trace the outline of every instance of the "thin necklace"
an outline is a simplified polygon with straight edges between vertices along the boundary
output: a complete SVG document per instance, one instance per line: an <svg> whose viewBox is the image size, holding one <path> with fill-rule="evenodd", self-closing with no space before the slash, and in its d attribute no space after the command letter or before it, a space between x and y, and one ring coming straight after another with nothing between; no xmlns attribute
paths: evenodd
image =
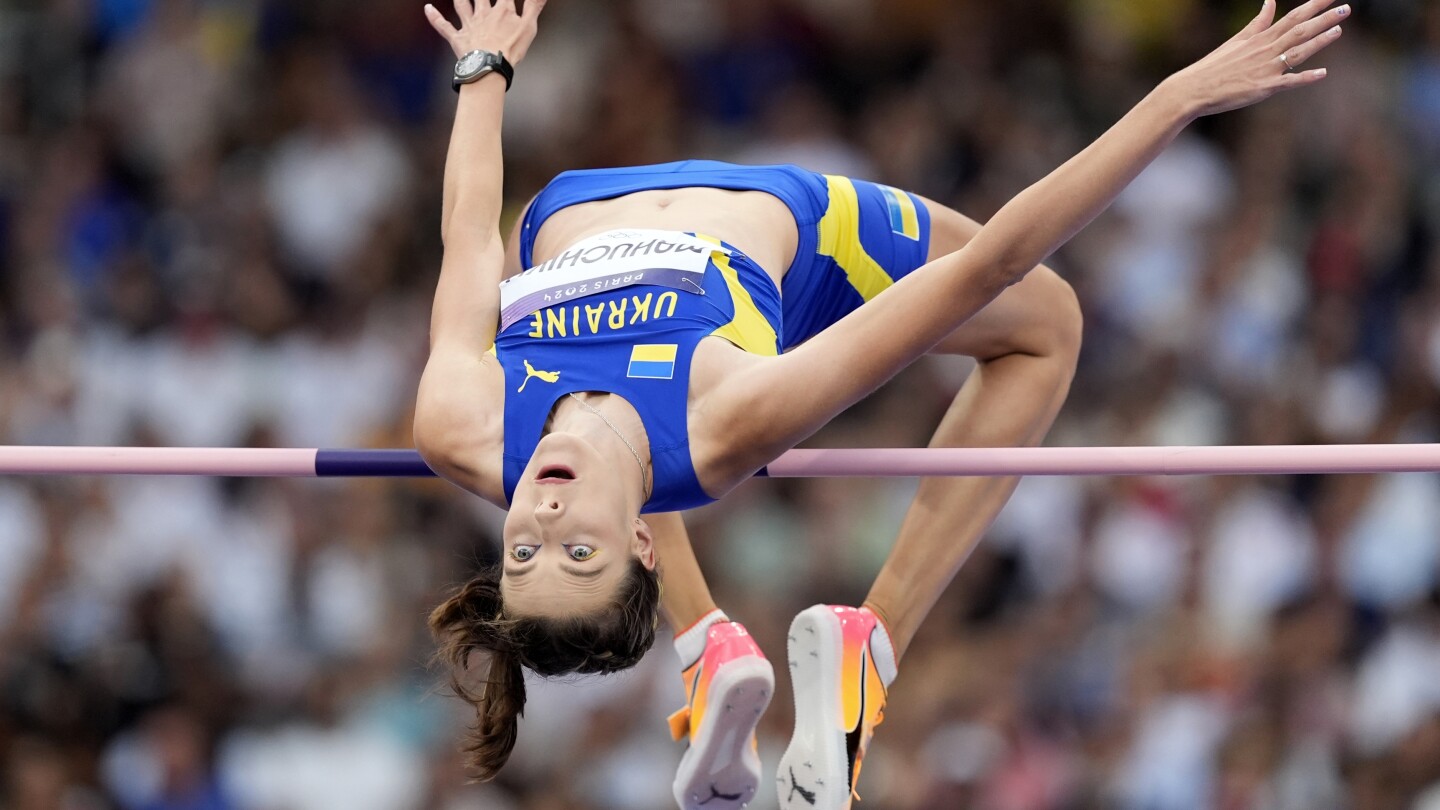
<svg viewBox="0 0 1440 810"><path fill-rule="evenodd" d="M584 409L598 417L617 435L634 457L641 472L642 488L645 488L645 501L649 501L653 487L653 479L649 487L645 487L646 479L645 465L636 449L624 435L603 413L577 396L573 391L567 394Z"/></svg>

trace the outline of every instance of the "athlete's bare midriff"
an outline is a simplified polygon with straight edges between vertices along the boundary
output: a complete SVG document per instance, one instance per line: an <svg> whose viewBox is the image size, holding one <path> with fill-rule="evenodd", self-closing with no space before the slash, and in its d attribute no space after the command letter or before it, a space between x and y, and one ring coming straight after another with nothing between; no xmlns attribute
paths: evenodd
<svg viewBox="0 0 1440 810"><path fill-rule="evenodd" d="M798 232L793 214L785 203L770 194L756 191L736 191L699 187L677 189L642 191L614 198L570 206L550 215L534 238L532 265L538 265L584 238L613 229L636 228L688 231L719 238L748 255L779 284L794 259L798 241Z"/></svg>

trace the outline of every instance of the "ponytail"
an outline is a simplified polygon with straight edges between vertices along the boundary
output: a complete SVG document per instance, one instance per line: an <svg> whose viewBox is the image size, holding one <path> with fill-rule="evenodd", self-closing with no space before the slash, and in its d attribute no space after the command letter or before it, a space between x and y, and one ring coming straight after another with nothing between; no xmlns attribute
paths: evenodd
<svg viewBox="0 0 1440 810"><path fill-rule="evenodd" d="M495 568L482 572L434 609L429 618L429 626L439 645L436 656L450 667L450 686L457 696L475 708L475 723L464 747L472 776L481 781L492 780L508 759L517 739L518 721L526 700L525 685L519 657L510 647L509 621L503 618L499 586L500 570ZM488 655L488 668L482 681L476 682L472 668L472 656L478 653Z"/></svg>

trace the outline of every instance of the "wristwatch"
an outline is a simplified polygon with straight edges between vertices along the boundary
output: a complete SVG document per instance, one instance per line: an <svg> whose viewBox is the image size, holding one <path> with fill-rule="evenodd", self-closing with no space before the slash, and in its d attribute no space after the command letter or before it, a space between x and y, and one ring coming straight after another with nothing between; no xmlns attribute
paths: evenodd
<svg viewBox="0 0 1440 810"><path fill-rule="evenodd" d="M505 78L507 92L513 80L514 72L513 65L504 57L503 53L494 53L483 50L473 50L460 57L455 66L453 78L453 88L458 93L462 85L476 81L490 72L498 72Z"/></svg>

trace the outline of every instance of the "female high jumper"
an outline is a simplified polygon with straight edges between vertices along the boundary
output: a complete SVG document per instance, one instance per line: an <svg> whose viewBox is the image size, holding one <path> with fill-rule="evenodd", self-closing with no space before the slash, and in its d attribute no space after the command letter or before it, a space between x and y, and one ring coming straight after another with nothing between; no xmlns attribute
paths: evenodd
<svg viewBox="0 0 1440 810"><path fill-rule="evenodd" d="M458 56L453 83L460 95L446 166L441 230L445 252L433 308L430 351L416 405L415 441L428 464L452 483L507 509L503 565L479 575L436 609L430 620L459 691L478 715L468 748L477 777L492 778L511 752L524 699L523 667L542 675L615 671L633 666L652 645L660 600L657 558L664 562L666 611L683 665L688 704L672 718L672 732L690 741L673 789L682 808L734 808L753 798L761 775L752 732L774 686L772 669L740 625L729 621L711 599L677 512L717 500L927 352L971 355L980 362L935 432L931 446L1020 446L1040 443L1067 393L1080 340L1080 314L1071 288L1039 263L1099 214L1191 121L1322 80L1325 70L1295 70L1338 37L1349 7L1311 0L1276 22L1274 0L1245 29L1197 63L1169 77L1089 148L1011 200L984 227L934 202L889 187L785 166L743 167L707 161L563 173L531 201L506 246L498 234L502 197L501 121L505 94L534 37L545 0L455 1L458 29L431 5L425 15ZM796 729L775 777L784 807L848 808L866 749L898 665L917 628L1014 488L1015 478L923 481L885 565L861 607L814 606L793 619L788 652L795 690ZM477 652L488 658L488 675L471 671Z"/></svg>

